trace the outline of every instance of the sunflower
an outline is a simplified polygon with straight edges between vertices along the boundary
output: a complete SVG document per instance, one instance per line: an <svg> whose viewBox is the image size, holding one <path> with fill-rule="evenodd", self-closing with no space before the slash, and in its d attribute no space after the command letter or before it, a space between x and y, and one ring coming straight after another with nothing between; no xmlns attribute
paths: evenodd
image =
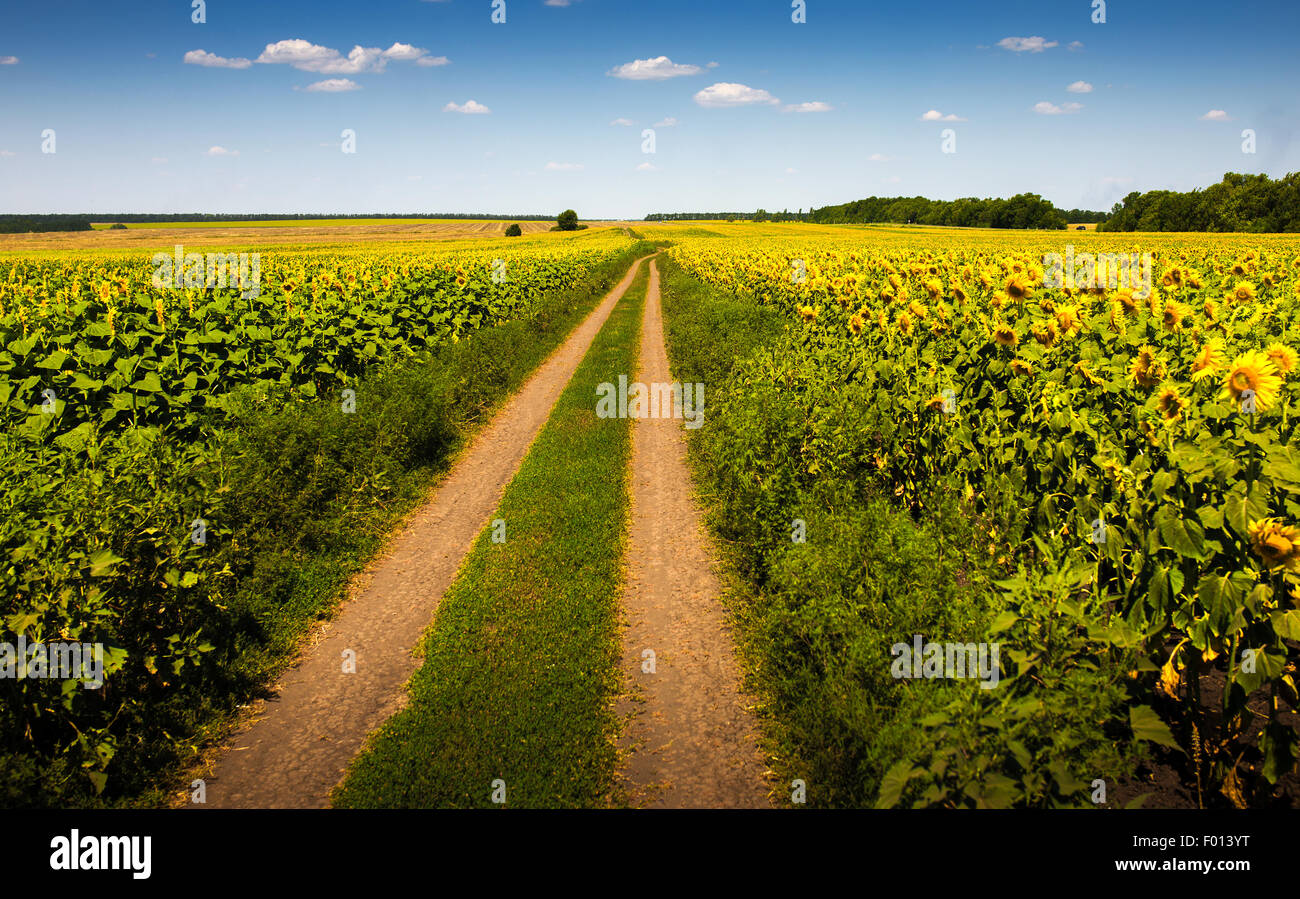
<svg viewBox="0 0 1300 899"><path fill-rule="evenodd" d="M908 312L904 311L898 318L898 325L900 332L907 336L912 334L914 324L912 319Z"/></svg>
<svg viewBox="0 0 1300 899"><path fill-rule="evenodd" d="M923 286L932 300L936 299L942 294L943 288L942 282L937 278L932 278L924 282Z"/></svg>
<svg viewBox="0 0 1300 899"><path fill-rule="evenodd" d="M1126 314L1132 314L1137 311L1138 301L1133 295L1133 288L1122 288L1115 294L1115 299L1122 305L1123 309Z"/></svg>
<svg viewBox="0 0 1300 899"><path fill-rule="evenodd" d="M1188 405L1187 399L1183 398L1176 388L1167 387L1161 391L1158 400L1158 407L1162 415L1167 421L1171 422L1180 418Z"/></svg>
<svg viewBox="0 0 1300 899"><path fill-rule="evenodd" d="M1239 356L1234 361L1224 382L1223 398L1239 403L1247 389L1253 391L1256 411L1262 411L1269 409L1276 399L1282 381L1274 364L1264 352L1252 351Z"/></svg>
<svg viewBox="0 0 1300 899"><path fill-rule="evenodd" d="M849 319L848 327L851 333L855 336L860 336L864 328L865 320L861 314L855 313Z"/></svg>
<svg viewBox="0 0 1300 899"><path fill-rule="evenodd" d="M1015 347L1019 344L1019 338L1015 330L1008 325L1003 324L996 327L993 334L995 342L1002 346Z"/></svg>
<svg viewBox="0 0 1300 899"><path fill-rule="evenodd" d="M1199 351L1192 367L1192 382L1198 382L1212 375L1225 364L1226 359L1220 345L1216 342L1209 342Z"/></svg>
<svg viewBox="0 0 1300 899"><path fill-rule="evenodd" d="M816 321L818 316L818 310L810 305L800 305L797 310L802 320L806 323L810 324Z"/></svg>
<svg viewBox="0 0 1300 899"><path fill-rule="evenodd" d="M1094 386L1100 386L1106 382L1094 374L1086 360L1080 360L1074 367L1084 379L1085 381Z"/></svg>
<svg viewBox="0 0 1300 899"><path fill-rule="evenodd" d="M1296 351L1279 342L1275 342L1268 347L1265 352L1281 376L1285 377L1296 370L1298 359Z"/></svg>
<svg viewBox="0 0 1300 899"><path fill-rule="evenodd" d="M1191 310L1183 304L1170 300L1165 305L1161 313L1162 324L1165 329L1174 332L1182 331L1182 321L1190 315Z"/></svg>
<svg viewBox="0 0 1300 899"><path fill-rule="evenodd" d="M943 412L946 406L946 397L940 394L935 394L926 402L926 410L936 412Z"/></svg>
<svg viewBox="0 0 1300 899"><path fill-rule="evenodd" d="M1044 325L1032 327L1032 332L1035 339L1039 344L1045 347L1050 347L1054 345L1058 336L1054 320L1048 320Z"/></svg>
<svg viewBox="0 0 1300 899"><path fill-rule="evenodd" d="M1248 530L1252 552L1260 558L1268 569L1272 570L1282 567L1292 571L1300 571L1300 530L1293 526L1283 525L1279 520L1266 518L1252 522Z"/></svg>
<svg viewBox="0 0 1300 899"><path fill-rule="evenodd" d="M964 289L960 284L953 282L950 286L950 290L955 300L960 304L964 303L968 300L968 296Z"/></svg>
<svg viewBox="0 0 1300 899"><path fill-rule="evenodd" d="M1008 279L1004 287L1005 292L1010 299L1017 301L1021 301L1030 297L1033 293L1033 289L1024 278L1017 275Z"/></svg>
<svg viewBox="0 0 1300 899"><path fill-rule="evenodd" d="M1028 376L1032 375L1033 371L1032 365L1028 361L1018 358L1014 358L1010 364L1011 368L1017 375L1024 376Z"/></svg>
<svg viewBox="0 0 1300 899"><path fill-rule="evenodd" d="M1126 328L1126 315L1124 305L1120 302L1112 302L1109 315L1109 323L1111 330L1121 334L1125 332Z"/></svg>
<svg viewBox="0 0 1300 899"><path fill-rule="evenodd" d="M1152 388L1159 384L1165 377L1166 371L1165 365L1157 358L1155 349L1150 346L1143 346L1130 367L1130 376L1133 381L1144 388Z"/></svg>
<svg viewBox="0 0 1300 899"><path fill-rule="evenodd" d="M1256 299L1256 288L1254 284L1246 281L1241 281L1232 289L1230 297L1237 302L1247 302Z"/></svg>
<svg viewBox="0 0 1300 899"><path fill-rule="evenodd" d="M1059 307L1056 311L1056 323L1062 334L1067 337L1075 335L1081 329L1082 323L1078 308L1073 306Z"/></svg>
<svg viewBox="0 0 1300 899"><path fill-rule="evenodd" d="M918 301L911 301L908 308L912 316L919 320L924 320L927 316L929 311L926 306Z"/></svg>

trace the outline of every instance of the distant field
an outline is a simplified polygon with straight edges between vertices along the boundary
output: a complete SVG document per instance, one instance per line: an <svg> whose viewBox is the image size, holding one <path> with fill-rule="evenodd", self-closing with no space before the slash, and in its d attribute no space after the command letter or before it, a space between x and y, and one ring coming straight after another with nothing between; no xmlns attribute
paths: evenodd
<svg viewBox="0 0 1300 899"><path fill-rule="evenodd" d="M512 221L385 219L319 219L321 220L248 222L143 223L112 231L106 223L94 224L94 230L86 232L56 232L0 235L0 251L104 249L144 249L169 248L176 244L195 246L258 246L296 244L352 244L358 242L448 240L501 236ZM547 221L517 222L524 234L548 231L554 223Z"/></svg>
<svg viewBox="0 0 1300 899"><path fill-rule="evenodd" d="M479 226L495 226L514 221L509 219L495 220L404 218L327 218L315 219L290 219L286 220L171 222L124 223L127 229L136 230L183 228L242 228L311 227L334 226L343 227L372 225L407 225L418 224L460 226L475 229ZM109 230L115 223L111 221L90 223L93 230ZM550 226L551 222L520 222L521 225Z"/></svg>

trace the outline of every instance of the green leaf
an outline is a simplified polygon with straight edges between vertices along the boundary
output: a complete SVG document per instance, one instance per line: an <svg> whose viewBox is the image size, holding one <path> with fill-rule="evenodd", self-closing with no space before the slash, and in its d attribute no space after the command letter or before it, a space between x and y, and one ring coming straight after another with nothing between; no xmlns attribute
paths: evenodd
<svg viewBox="0 0 1300 899"><path fill-rule="evenodd" d="M1001 632L1009 628L1019 620L1019 616L1009 610L1005 610L998 615L990 625L987 634L993 635Z"/></svg>
<svg viewBox="0 0 1300 899"><path fill-rule="evenodd" d="M1135 738L1152 742L1183 752L1166 723L1149 706L1131 706L1130 711L1130 724Z"/></svg>
<svg viewBox="0 0 1300 899"><path fill-rule="evenodd" d="M902 760L890 768L882 778L880 792L875 805L877 809L895 808L901 800L902 793L908 782L916 775L922 773L922 769L914 767L909 760Z"/></svg>
<svg viewBox="0 0 1300 899"><path fill-rule="evenodd" d="M1294 610L1279 611L1272 612L1271 617L1275 633L1285 639L1300 641L1300 611Z"/></svg>
<svg viewBox="0 0 1300 899"><path fill-rule="evenodd" d="M109 548L103 548L90 555L88 559L91 567L90 576L103 576L111 573L113 568L124 559L115 555Z"/></svg>

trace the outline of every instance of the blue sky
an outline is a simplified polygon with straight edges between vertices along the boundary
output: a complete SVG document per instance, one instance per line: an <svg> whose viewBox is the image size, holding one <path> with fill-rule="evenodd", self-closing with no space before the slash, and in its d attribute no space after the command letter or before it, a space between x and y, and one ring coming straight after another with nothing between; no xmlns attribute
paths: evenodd
<svg viewBox="0 0 1300 899"><path fill-rule="evenodd" d="M506 23L492 23L493 0L374 0L367 2L207 0L204 24L195 24L189 0L6 3L0 11L0 212L555 212L572 206L584 217L643 217L647 212L810 208L872 195L999 196L1033 190L1063 207L1107 208L1131 190L1204 187L1229 171L1281 174L1300 169L1300 68L1296 51L1300 5L1291 0L1241 4L1116 0L1096 24L1091 0L889 3L806 0L806 23L795 24L789 0L505 0ZM1257 153L1242 153L1242 130L1255 131ZM955 153L942 153L942 130L955 132ZM355 153L342 153L343 130L355 131ZM655 130L655 153L643 153L644 128ZM55 153L42 153L42 132L54 130Z"/></svg>

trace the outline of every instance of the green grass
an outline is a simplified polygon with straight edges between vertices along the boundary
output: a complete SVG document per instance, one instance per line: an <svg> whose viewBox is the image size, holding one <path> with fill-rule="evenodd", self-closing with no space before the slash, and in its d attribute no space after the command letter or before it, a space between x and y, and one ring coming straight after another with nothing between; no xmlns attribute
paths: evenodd
<svg viewBox="0 0 1300 899"><path fill-rule="evenodd" d="M504 780L508 807L593 807L614 803L617 721L611 704L619 686L618 663L620 648L617 612L628 509L629 421L595 417L596 386L636 370L648 264L644 266L592 345L492 517L506 521L506 542L493 544L490 526L482 533L443 603L424 645L425 661L409 685L410 705L378 730L334 798L337 807L492 807L493 780Z"/></svg>

